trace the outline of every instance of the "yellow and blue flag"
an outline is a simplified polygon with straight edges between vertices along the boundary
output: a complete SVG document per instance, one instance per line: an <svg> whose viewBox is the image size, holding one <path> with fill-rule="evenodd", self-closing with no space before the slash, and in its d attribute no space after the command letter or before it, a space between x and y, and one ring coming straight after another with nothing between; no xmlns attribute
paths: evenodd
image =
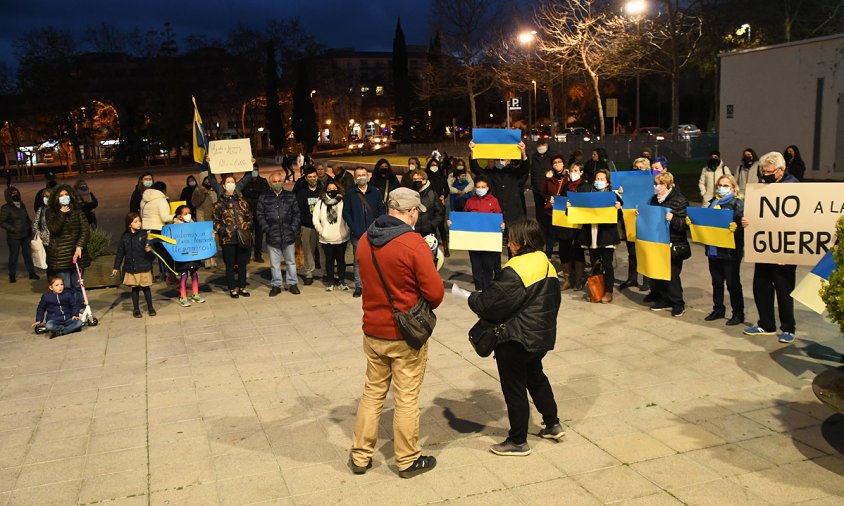
<svg viewBox="0 0 844 506"><path fill-rule="evenodd" d="M472 151L472 159L521 159L521 151L518 145L521 141L521 130L514 129L475 128L472 132L473 141L475 145Z"/></svg>
<svg viewBox="0 0 844 506"><path fill-rule="evenodd" d="M687 221L690 227L692 240L705 245L731 249L736 249L734 233L737 225L733 220L733 211L729 209L723 209L687 207L688 216Z"/></svg>
<svg viewBox="0 0 844 506"><path fill-rule="evenodd" d="M501 225L503 221L503 215L498 213L456 212L452 212L449 216L451 223L449 234L449 248L456 250L502 252L502 234Z"/></svg>
<svg viewBox="0 0 844 506"><path fill-rule="evenodd" d="M637 209L626 209L622 208L622 217L624 225L626 237L625 240L629 242L633 242L637 240L636 233L636 215Z"/></svg>
<svg viewBox="0 0 844 506"><path fill-rule="evenodd" d="M193 138L193 157L195 162L204 165L208 146L208 143L201 117L199 113L195 98L196 97L192 97L194 107Z"/></svg>
<svg viewBox="0 0 844 506"><path fill-rule="evenodd" d="M614 208L617 201L615 192L610 191L604 192L586 192L582 193L574 192L568 193L568 199L571 204L568 214L570 222L577 224L614 224L618 222L618 209Z"/></svg>
<svg viewBox="0 0 844 506"><path fill-rule="evenodd" d="M552 225L565 228L579 229L583 226L580 224L575 224L570 222L568 215L567 203L568 201L567 197L563 196L555 196L554 199L552 214Z"/></svg>
<svg viewBox="0 0 844 506"><path fill-rule="evenodd" d="M624 190L622 194L623 199L622 214L626 235L626 241L631 242L636 241L636 209L643 206L648 205L654 193L653 188L653 174L649 171L632 170L630 171L616 172L612 174L613 187Z"/></svg>
<svg viewBox="0 0 844 506"><path fill-rule="evenodd" d="M821 259L815 267L806 275L794 289L791 294L792 298L797 300L816 312L820 314L825 310L826 306L819 293L822 287L824 282L828 282L830 275L836 268L835 262L831 251L828 251Z"/></svg>
<svg viewBox="0 0 844 506"><path fill-rule="evenodd" d="M636 220L636 241L637 271L647 277L660 280L671 280L671 250L669 228L669 223L665 216L671 209L659 206L647 205L639 208L639 213Z"/></svg>

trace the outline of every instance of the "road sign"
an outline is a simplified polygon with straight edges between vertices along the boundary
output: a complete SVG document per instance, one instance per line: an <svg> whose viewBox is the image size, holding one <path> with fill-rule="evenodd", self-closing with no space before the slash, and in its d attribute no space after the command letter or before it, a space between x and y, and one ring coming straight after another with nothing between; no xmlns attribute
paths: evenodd
<svg viewBox="0 0 844 506"><path fill-rule="evenodd" d="M618 100L615 98L606 98L606 118L613 118L617 117L618 109Z"/></svg>
<svg viewBox="0 0 844 506"><path fill-rule="evenodd" d="M508 106L510 111L519 111L522 109L521 104L521 100L519 97L515 97L508 100Z"/></svg>

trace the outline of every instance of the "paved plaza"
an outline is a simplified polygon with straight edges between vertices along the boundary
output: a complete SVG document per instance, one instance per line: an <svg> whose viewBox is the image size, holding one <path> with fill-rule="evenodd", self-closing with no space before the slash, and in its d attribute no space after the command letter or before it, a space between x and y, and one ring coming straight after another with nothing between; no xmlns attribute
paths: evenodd
<svg viewBox="0 0 844 506"><path fill-rule="evenodd" d="M464 303L447 293L430 346L428 367L420 400L422 452L438 457L435 470L409 480L399 479L392 457L392 399L385 405L373 468L363 476L353 475L347 465L355 411L364 380L360 301L347 292L325 292L321 283L302 287L302 295L269 298L267 264L249 264L251 298L230 299L223 290L221 272L201 271L202 290L209 302L180 308L173 288L158 282L153 289L158 316L133 319L128 289L113 288L90 291L98 326L52 340L33 334L30 327L43 282L0 280L0 504L196 504L507 504L840 504L844 495L844 419L815 400L810 384L817 373L839 364L844 343L835 325L797 304L798 339L791 345L778 344L775 336L745 337L739 328L702 320L711 309L710 283L702 248L696 247L683 272L688 311L682 318L648 311L638 290L618 292L612 305L590 304L571 291L563 293L556 348L544 361L568 433L561 443L529 437L533 453L527 457L497 457L487 448L507 436L507 415L493 359L476 357L465 336L476 319ZM455 252L441 272L449 289L453 280L470 289L469 262L465 252ZM743 277L749 319L757 317L751 297L752 266L745 264ZM121 203L115 219L122 219L132 182L104 197ZM617 253L617 273L627 272L624 248ZM539 431L540 417L534 412L531 431ZM28 204L34 189L23 193Z"/></svg>

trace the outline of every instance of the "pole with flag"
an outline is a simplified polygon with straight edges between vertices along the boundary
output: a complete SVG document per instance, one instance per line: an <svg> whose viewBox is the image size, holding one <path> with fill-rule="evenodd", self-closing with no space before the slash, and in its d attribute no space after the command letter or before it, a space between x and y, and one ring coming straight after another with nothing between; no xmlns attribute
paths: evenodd
<svg viewBox="0 0 844 506"><path fill-rule="evenodd" d="M193 135L193 158L196 163L203 164L205 163L208 143L201 117L199 113L195 98L192 96L194 108Z"/></svg>

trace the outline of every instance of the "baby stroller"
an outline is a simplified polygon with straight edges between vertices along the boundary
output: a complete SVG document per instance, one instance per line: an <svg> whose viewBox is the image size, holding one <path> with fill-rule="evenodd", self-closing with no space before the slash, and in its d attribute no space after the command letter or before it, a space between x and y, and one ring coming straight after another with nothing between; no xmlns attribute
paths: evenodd
<svg viewBox="0 0 844 506"><path fill-rule="evenodd" d="M73 261L76 268L79 281L80 289L82 293L84 308L80 313L79 318L82 322L84 326L94 326L98 325L98 319L93 316L92 310L87 297L81 270L77 262Z"/></svg>

